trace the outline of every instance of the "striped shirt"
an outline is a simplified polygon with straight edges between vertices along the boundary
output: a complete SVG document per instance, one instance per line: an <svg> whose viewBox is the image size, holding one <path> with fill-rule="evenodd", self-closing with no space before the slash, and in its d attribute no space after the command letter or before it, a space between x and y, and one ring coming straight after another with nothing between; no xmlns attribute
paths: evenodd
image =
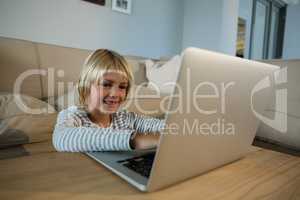
<svg viewBox="0 0 300 200"><path fill-rule="evenodd" d="M129 144L131 135L134 133L143 133L156 132L162 130L165 124L164 120L138 115L135 113L122 110L112 114L112 121L109 128L103 128L94 123L89 119L88 114L84 109L74 106L73 106L61 111L58 116L53 135L53 145L57 151L79 152L100 151L125 151L132 150Z"/></svg>

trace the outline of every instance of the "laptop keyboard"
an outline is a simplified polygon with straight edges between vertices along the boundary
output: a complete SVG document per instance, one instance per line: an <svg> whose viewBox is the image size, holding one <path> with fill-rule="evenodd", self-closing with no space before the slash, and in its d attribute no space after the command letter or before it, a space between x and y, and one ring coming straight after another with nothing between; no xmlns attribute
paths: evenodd
<svg viewBox="0 0 300 200"><path fill-rule="evenodd" d="M141 156L135 157L129 159L118 161L118 163L120 163L124 166L130 169L147 178L149 178L151 170L155 155L155 152L151 152L153 153L146 154Z"/></svg>

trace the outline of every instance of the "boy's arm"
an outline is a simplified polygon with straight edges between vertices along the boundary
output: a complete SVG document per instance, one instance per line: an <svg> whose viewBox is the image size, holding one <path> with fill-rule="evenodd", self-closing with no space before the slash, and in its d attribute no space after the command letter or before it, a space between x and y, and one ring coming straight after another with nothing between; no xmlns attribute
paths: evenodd
<svg viewBox="0 0 300 200"><path fill-rule="evenodd" d="M128 115L132 124L133 129L140 133L148 133L152 132L153 133L161 131L165 126L165 120L158 119L141 115L139 115L133 112L129 112Z"/></svg>
<svg viewBox="0 0 300 200"><path fill-rule="evenodd" d="M57 151L79 152L98 151L108 151L131 150L130 143L130 138L134 130L126 129L128 130L116 130L109 128L102 128L82 127L78 126L78 121L74 116L73 118L71 113L65 110L60 112L58 116L57 123L54 130L53 137L53 145Z"/></svg>
<svg viewBox="0 0 300 200"><path fill-rule="evenodd" d="M165 126L165 120L162 120L145 116L139 115L133 112L128 112L128 117L131 124L131 126L136 132L133 136L130 144L133 149L139 150L153 148L157 146L159 139L160 134L158 134Z"/></svg>

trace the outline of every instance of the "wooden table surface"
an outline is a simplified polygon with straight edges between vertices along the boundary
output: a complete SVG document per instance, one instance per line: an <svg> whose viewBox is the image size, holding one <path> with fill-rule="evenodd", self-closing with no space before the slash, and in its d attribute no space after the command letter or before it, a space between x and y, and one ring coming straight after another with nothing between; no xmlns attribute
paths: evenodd
<svg viewBox="0 0 300 200"><path fill-rule="evenodd" d="M293 156L263 149L259 149L250 153L244 158L238 161L214 170L197 177L153 193L144 193L140 192L90 158L80 153L56 153L49 142L25 146L30 150L31 155L10 159L0 160L0 199L4 200L17 199L40 200L44 199L85 200L93 199L97 200L114 199L149 199L170 199L174 200L197 199L275 199L281 200L292 199L300 199L300 158Z"/></svg>

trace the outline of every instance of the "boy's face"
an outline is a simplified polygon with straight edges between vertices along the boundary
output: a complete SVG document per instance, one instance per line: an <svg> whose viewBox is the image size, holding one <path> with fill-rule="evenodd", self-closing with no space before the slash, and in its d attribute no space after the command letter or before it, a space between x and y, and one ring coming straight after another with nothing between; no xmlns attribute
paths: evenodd
<svg viewBox="0 0 300 200"><path fill-rule="evenodd" d="M128 87L128 80L123 74L116 72L106 72L102 77L99 84L94 83L91 87L90 96L88 106L90 111L94 110L98 110L102 113L114 113L118 110L120 106L124 101L126 96L126 92Z"/></svg>

